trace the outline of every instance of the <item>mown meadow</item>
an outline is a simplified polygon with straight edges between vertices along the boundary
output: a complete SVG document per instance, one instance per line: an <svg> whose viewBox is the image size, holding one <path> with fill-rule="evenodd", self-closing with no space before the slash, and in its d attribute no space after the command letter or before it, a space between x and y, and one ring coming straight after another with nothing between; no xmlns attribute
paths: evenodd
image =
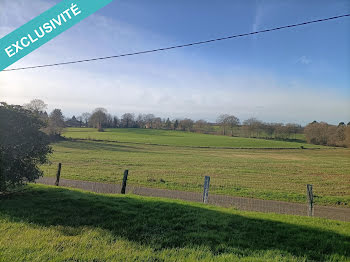
<svg viewBox="0 0 350 262"><path fill-rule="evenodd" d="M309 148L319 148L319 146L304 143L284 141L259 139L239 137L233 137L217 135L211 135L182 131L149 129L133 128L115 128L105 129L105 132L97 132L97 129L89 128L67 128L64 134L65 137L69 138L73 138L121 142L163 145L195 147L221 147L244 148L299 148L302 146Z"/></svg>
<svg viewBox="0 0 350 262"><path fill-rule="evenodd" d="M157 198L141 197L130 195L115 195L95 194L77 190L39 185L30 185L22 191L2 197L0 203L0 261L145 261L350 261L350 230L349 223L316 218L246 212L200 204Z"/></svg>
<svg viewBox="0 0 350 262"><path fill-rule="evenodd" d="M121 183L124 169L129 169L128 184L168 189L202 192L204 175L211 176L210 193L305 203L306 199L306 184L313 184L316 204L348 207L350 202L350 149L322 147L319 149L263 149L258 147L271 147L274 143L284 147L299 145L301 143L256 139L247 139L198 134L176 131L138 129L115 129L99 132L89 129L69 129L64 133L64 137L73 138L53 144L54 153L51 157L51 165L41 166L46 176L54 176L57 168L57 163L62 162L62 177L70 179L114 183ZM245 147L249 144L252 148L254 144L258 149L229 149L221 147ZM211 144L213 148L198 148ZM93 141L92 139L105 140L107 141ZM304 144L306 148L313 146Z"/></svg>

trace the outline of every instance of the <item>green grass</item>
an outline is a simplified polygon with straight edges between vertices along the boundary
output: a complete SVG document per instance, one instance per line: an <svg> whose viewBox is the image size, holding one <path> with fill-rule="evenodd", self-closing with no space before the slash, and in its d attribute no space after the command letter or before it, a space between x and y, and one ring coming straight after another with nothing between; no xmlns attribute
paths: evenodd
<svg viewBox="0 0 350 262"><path fill-rule="evenodd" d="M246 212L172 200L145 197L95 194L77 190L36 185L31 185L22 192L3 197L0 202L0 261L149 261L326 261L350 261L350 230L349 223L316 218Z"/></svg>
<svg viewBox="0 0 350 262"><path fill-rule="evenodd" d="M99 132L95 129L89 128L69 128L64 132L64 136L70 138L76 138L105 140L121 142L127 142L149 144L180 146L205 147L224 147L247 148L300 148L301 145L308 148L321 147L304 143L280 141L248 138L200 134L188 132L167 130L143 129L138 129L134 128L128 129L106 129L105 132Z"/></svg>
<svg viewBox="0 0 350 262"><path fill-rule="evenodd" d="M112 183L121 183L123 171L128 168L129 172L128 184L168 189L202 192L203 182L205 174L211 176L210 193L266 199L280 200L305 203L306 189L306 184L313 184L316 204L325 205L349 206L350 200L350 150L341 148L334 149L304 150L299 149L293 150L238 149L194 148L170 146L158 146L142 144L87 141L63 141L53 145L54 153L51 158L53 164L41 167L47 176L55 176L57 163L62 162L62 178Z"/></svg>

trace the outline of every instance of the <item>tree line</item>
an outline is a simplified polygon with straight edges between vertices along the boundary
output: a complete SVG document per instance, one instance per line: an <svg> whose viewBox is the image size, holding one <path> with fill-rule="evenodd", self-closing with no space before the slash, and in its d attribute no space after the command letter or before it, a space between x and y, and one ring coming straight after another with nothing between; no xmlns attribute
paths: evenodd
<svg viewBox="0 0 350 262"><path fill-rule="evenodd" d="M319 123L315 121L306 126L304 130L305 136L308 143L320 145L335 146L346 147L350 147L350 121L347 125L343 122L341 122L337 125L331 125L327 123L323 122Z"/></svg>
<svg viewBox="0 0 350 262"><path fill-rule="evenodd" d="M47 124L44 131L51 136L59 136L64 127L88 127L97 128L101 133L106 128L141 128L158 129L177 130L209 134L243 137L285 140L298 140L303 133L308 143L323 145L338 146L349 146L350 132L349 122L346 126L343 122L337 126L328 124L324 122L319 123L315 121L302 128L301 124L292 123L270 123L259 120L255 118L250 118L242 121L237 117L233 115L225 114L220 115L214 123L202 119L195 121L189 118L179 119L174 119L157 117L153 114L143 114L125 113L120 117L111 114L104 108L97 108L90 113L86 112L76 117L65 118L60 109L55 109L48 115L46 111L47 106L42 100L36 99L23 106L33 112L42 118Z"/></svg>

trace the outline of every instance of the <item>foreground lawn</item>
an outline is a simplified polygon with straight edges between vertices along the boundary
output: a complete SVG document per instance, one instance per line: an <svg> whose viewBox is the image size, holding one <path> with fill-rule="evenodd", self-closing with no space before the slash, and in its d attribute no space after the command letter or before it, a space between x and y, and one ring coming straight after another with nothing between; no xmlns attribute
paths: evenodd
<svg viewBox="0 0 350 262"><path fill-rule="evenodd" d="M306 184L313 184L316 204L348 207L350 203L350 150L341 148L333 149L301 150L270 150L256 149L240 150L209 148L193 148L170 146L158 146L141 144L87 141L63 141L53 145L54 153L51 158L52 166L42 166L45 176L55 176L58 161L62 163L62 177L70 179L114 183L121 183L123 171L129 169L128 184L168 189L201 192L205 175L211 176L210 193L297 202L306 203Z"/></svg>
<svg viewBox="0 0 350 262"><path fill-rule="evenodd" d="M64 133L64 136L68 138L72 138L95 139L121 142L127 142L149 144L181 146L208 147L215 147L258 148L300 148L301 145L308 148L315 147L321 147L304 143L280 141L248 138L200 134L188 132L167 130L144 129L132 128L126 129L122 128L114 129L106 129L105 132L97 132L97 130L92 128L67 128Z"/></svg>
<svg viewBox="0 0 350 262"><path fill-rule="evenodd" d="M282 215L245 212L172 200L144 197L94 194L81 191L37 185L30 185L22 192L0 198L0 261L238 261L305 261L350 261L350 223L340 222L323 219Z"/></svg>

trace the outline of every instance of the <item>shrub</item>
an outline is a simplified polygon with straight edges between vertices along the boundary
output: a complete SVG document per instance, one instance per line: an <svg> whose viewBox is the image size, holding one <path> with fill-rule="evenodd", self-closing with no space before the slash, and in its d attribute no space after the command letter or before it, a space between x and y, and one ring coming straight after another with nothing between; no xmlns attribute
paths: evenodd
<svg viewBox="0 0 350 262"><path fill-rule="evenodd" d="M39 164L48 163L48 158L47 157L51 150L48 137L42 130L46 124L36 115L20 106L8 105L5 103L0 103L0 192L4 192L10 189L23 184L27 182L31 182L38 178L42 175L42 171L38 167Z"/></svg>

